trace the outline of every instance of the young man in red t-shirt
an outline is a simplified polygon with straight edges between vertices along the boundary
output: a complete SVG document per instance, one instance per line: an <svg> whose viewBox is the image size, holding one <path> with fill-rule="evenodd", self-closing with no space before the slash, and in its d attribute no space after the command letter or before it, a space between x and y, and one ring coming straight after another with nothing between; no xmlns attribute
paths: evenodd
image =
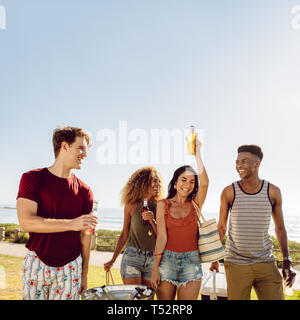
<svg viewBox="0 0 300 320"><path fill-rule="evenodd" d="M72 127L64 127L55 130L52 138L55 156L55 161L53 165L47 168L32 170L23 174L20 183L17 199L17 209L20 226L22 230L29 232L30 236L26 245L28 252L23 263L23 299L28 300L36 300L79 299L79 295L87 289L87 278L90 249L90 236L84 232L90 228L95 228L98 219L91 214L93 203L93 194L90 188L72 173L71 169L81 169L82 160L87 156L87 149L91 144L90 136L80 128Z"/></svg>

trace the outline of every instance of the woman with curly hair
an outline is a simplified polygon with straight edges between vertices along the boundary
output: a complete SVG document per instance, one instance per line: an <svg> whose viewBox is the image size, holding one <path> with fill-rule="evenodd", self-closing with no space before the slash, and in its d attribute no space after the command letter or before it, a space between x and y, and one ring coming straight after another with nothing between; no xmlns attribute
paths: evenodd
<svg viewBox="0 0 300 320"><path fill-rule="evenodd" d="M158 200L162 198L161 176L158 171L153 167L143 167L134 172L129 179L121 192L121 202L124 207L124 217L123 228L115 249L112 259L104 264L105 271L109 271L115 261L126 243L126 248L123 255L121 263L121 274L124 284L137 284L151 286L150 281L153 263L153 253L155 246L157 230L155 218L156 216L156 204ZM149 211L142 213L143 200L147 198ZM141 220L148 221L145 225Z"/></svg>
<svg viewBox="0 0 300 320"><path fill-rule="evenodd" d="M190 166L185 165L176 170L169 185L167 199L160 200L157 205L157 224L158 232L154 256L154 260L153 271L151 281L152 286L157 290L157 296L158 300L174 300L177 292L177 300L196 300L200 290L202 271L199 254L197 240L198 232L197 217L194 205L201 209L205 200L207 192L209 180L201 158L200 151L201 143L197 138L196 143L196 152L197 172Z"/></svg>

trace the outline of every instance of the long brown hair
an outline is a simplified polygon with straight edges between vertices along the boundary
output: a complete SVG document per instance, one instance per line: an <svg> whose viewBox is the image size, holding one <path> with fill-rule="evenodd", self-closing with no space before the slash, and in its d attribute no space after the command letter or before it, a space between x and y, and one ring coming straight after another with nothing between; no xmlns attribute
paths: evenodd
<svg viewBox="0 0 300 320"><path fill-rule="evenodd" d="M160 200L163 196L163 191L161 175L154 167L149 166L147 167L143 167L135 171L130 177L124 187L120 192L121 198L121 204L124 205L130 204L134 204L138 203L143 200L145 196L148 192L153 180L157 174L160 180L160 189L159 193L155 198L156 201Z"/></svg>

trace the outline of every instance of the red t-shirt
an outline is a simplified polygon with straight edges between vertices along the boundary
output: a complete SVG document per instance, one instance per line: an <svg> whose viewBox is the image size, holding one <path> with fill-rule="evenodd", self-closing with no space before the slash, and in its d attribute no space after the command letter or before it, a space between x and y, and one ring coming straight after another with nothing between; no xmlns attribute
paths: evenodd
<svg viewBox="0 0 300 320"><path fill-rule="evenodd" d="M60 219L72 219L91 212L93 204L93 193L89 187L73 174L68 178L61 178L54 175L46 168L29 171L23 174L21 179L17 198L25 198L33 201L38 202L37 215L45 218ZM80 231L65 231L67 232L49 233L29 233L30 236L26 246L30 250L35 252L42 262L49 266L60 267L76 259L81 252Z"/></svg>

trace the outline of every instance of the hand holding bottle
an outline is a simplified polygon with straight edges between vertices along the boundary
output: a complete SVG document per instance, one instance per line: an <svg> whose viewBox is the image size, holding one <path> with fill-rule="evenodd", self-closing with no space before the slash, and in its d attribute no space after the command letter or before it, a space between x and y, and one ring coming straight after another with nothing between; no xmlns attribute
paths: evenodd
<svg viewBox="0 0 300 320"><path fill-rule="evenodd" d="M293 284L295 280L296 274L292 268L291 267L289 268L285 268L282 270L283 278L285 282L285 284L287 287L291 287Z"/></svg>
<svg viewBox="0 0 300 320"><path fill-rule="evenodd" d="M145 198L143 202L143 206L141 212L142 218L142 222L144 225L148 225L149 223L148 213L150 212L149 209L148 204L148 200Z"/></svg>
<svg viewBox="0 0 300 320"><path fill-rule="evenodd" d="M202 145L201 141L199 140L197 135L196 134L195 147L195 155L200 154L200 152Z"/></svg>
<svg viewBox="0 0 300 320"><path fill-rule="evenodd" d="M91 214L92 216L97 217L98 211L98 201L94 200L93 202L93 206ZM95 228L90 228L92 229L87 229L85 233L88 235L93 235L95 231Z"/></svg>
<svg viewBox="0 0 300 320"><path fill-rule="evenodd" d="M190 126L190 132L188 136L187 138L186 136L187 146L187 154L193 155L195 154L196 142L195 128L194 126Z"/></svg>
<svg viewBox="0 0 300 320"><path fill-rule="evenodd" d="M149 221L149 222L153 220L154 218L154 213L151 211L146 211L142 212L142 215L143 221Z"/></svg>
<svg viewBox="0 0 300 320"><path fill-rule="evenodd" d="M195 155L200 154L200 151L202 144L198 138L198 134L196 133L195 132L195 127L193 126L190 127L190 132L188 136L187 138L186 136L187 146L187 154Z"/></svg>

